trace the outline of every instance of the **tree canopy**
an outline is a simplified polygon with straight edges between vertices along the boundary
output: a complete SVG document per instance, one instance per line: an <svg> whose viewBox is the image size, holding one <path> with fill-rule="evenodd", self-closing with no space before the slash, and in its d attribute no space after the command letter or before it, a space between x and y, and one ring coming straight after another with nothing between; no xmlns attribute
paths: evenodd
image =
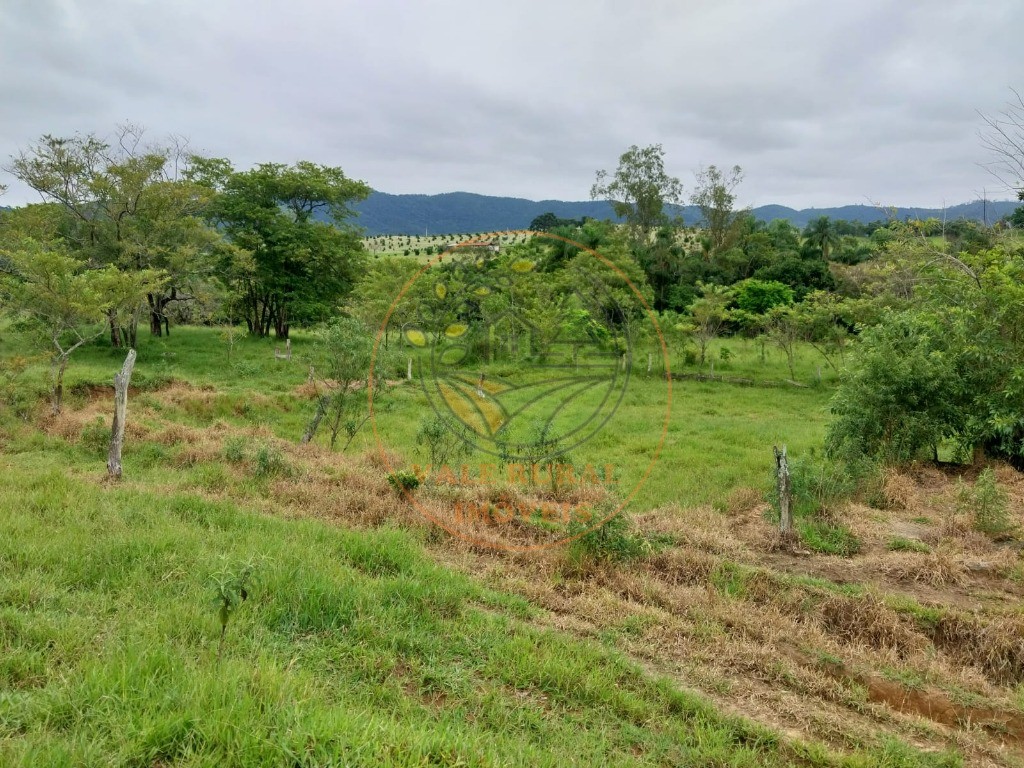
<svg viewBox="0 0 1024 768"><path fill-rule="evenodd" d="M206 210L207 219L221 230L234 248L225 252L221 275L236 293L236 303L251 333L264 337L273 330L279 338L287 338L292 322L327 320L354 284L364 260L364 250L357 231L345 221L353 215L349 204L367 197L371 189L363 182L347 178L342 169L303 162L290 166L266 162L246 171L235 171L226 160L194 161L193 179L217 192ZM330 221L317 219L317 215L329 217Z"/></svg>
<svg viewBox="0 0 1024 768"><path fill-rule="evenodd" d="M597 172L595 182L591 190L591 198L595 200L608 200L617 216L624 218L637 237L644 239L657 227L665 223L669 217L665 210L666 206L676 206L682 202L683 187L679 180L666 172L664 165L664 151L660 143L642 148L634 145L621 155L617 169L611 174L603 170Z"/></svg>

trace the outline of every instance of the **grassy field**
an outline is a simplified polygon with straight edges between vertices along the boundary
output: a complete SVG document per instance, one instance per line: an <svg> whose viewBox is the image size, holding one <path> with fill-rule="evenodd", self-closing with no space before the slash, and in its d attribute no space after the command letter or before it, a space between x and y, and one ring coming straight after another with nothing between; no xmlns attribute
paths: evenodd
<svg viewBox="0 0 1024 768"><path fill-rule="evenodd" d="M857 504L842 513L860 547L853 557L792 556L774 551L764 501L774 443L786 442L798 458L820 447L833 380L826 372L819 385L814 351L800 350L796 380L808 386L744 386L717 381L675 380L669 431L658 468L632 506L630 539L645 555L621 564L575 547L515 555L469 545L429 524L390 489L369 432L343 453L295 443L314 407L306 381L310 336L295 334L292 361L275 360L272 341L238 340L231 351L216 329L173 328L170 339L141 338L122 483L104 480L112 379L122 354L92 344L71 362L65 412L54 419L39 401L23 419L7 406L0 419L0 765L716 765L887 766L1020 765L1024 733L1023 569L1014 551L964 533L956 525L954 480L934 472L889 478L886 511ZM591 458L611 457L633 472L665 403L666 385L641 356L612 432L594 439ZM414 384L399 384L378 425L392 451L411 460L425 396ZM777 382L790 377L779 353L731 339L725 362L716 345L716 374ZM254 576L221 636L215 590L250 567ZM26 352L25 340L3 327L1 357ZM449 503L443 489L425 487L420 501L435 511ZM1024 497L1020 476L1004 468L1000 476L1015 500ZM20 383L41 393L43 367L25 371Z"/></svg>
<svg viewBox="0 0 1024 768"><path fill-rule="evenodd" d="M825 370L818 385L819 355L807 347L797 354L797 378L808 386L733 386L716 381L677 380L672 383L670 412L662 358L654 354L651 374L647 373L647 353L638 350L633 374L611 423L572 455L575 462L617 466L624 484L634 485L646 469L658 441L652 437L668 426L658 462L634 502L638 511L673 502L685 507L722 501L736 486L762 486L772 465L772 445L787 444L795 455L809 453L821 446L834 373ZM235 427L264 426L282 439L297 440L314 409L306 384L311 337L294 333L292 361L274 359L272 342L240 338L232 351L215 329L176 328L168 339L143 338L133 383L144 389L139 404L159 407L162 417L200 428L220 419ZM680 374L709 374L711 357L715 359L714 375L781 383L790 377L781 351L746 340L727 340L713 344L703 370L674 354L670 370ZM408 463L424 461L414 442L421 422L434 414L418 382L404 382L404 364L391 373L400 384L379 408L378 432ZM106 386L122 357L102 340L80 351L66 375L71 407L87 401L95 386ZM144 390L174 381L201 383L215 389L217 395L168 403L149 396ZM352 443L351 454L376 448L373 430L365 429ZM45 369L40 364L25 375L42 395ZM479 453L466 460L472 464L489 458ZM490 374L501 373L501 365L482 367ZM592 403L584 398L576 407L585 411ZM723 346L730 350L727 362L720 359Z"/></svg>

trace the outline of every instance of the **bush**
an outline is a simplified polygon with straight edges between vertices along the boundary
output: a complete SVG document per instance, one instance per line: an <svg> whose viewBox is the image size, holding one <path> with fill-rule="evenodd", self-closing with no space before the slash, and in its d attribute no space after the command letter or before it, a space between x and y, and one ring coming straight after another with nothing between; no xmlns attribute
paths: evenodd
<svg viewBox="0 0 1024 768"><path fill-rule="evenodd" d="M570 523L569 530L570 535L578 535L569 548L569 559L577 561L587 558L598 560L618 562L627 561L649 554L653 551L652 544L643 537L631 532L631 526L624 514L619 513L598 526L586 531L587 523L575 520ZM579 535L582 530L587 532Z"/></svg>
<svg viewBox="0 0 1024 768"><path fill-rule="evenodd" d="M234 436L226 440L224 446L224 453L226 460L232 463L240 463L246 460L247 452L247 442L244 437Z"/></svg>
<svg viewBox="0 0 1024 768"><path fill-rule="evenodd" d="M842 502L854 496L858 490L858 478L850 466L826 459L812 458L790 458L789 465L792 496L792 510L795 517L813 517L830 513ZM772 471L769 499L777 511L779 505L777 482Z"/></svg>
<svg viewBox="0 0 1024 768"><path fill-rule="evenodd" d="M794 291L786 284L773 280L746 279L734 286L735 292L734 301L739 308L747 312L758 315L762 315L775 306L784 306L792 304L794 299Z"/></svg>
<svg viewBox="0 0 1024 768"><path fill-rule="evenodd" d="M960 479L957 491L957 508L959 513L972 515L974 529L989 536L998 537L1007 534L1014 528L1009 512L1007 492L999 486L991 468L986 468L979 475L973 487L966 485Z"/></svg>
<svg viewBox="0 0 1024 768"><path fill-rule="evenodd" d="M401 470L387 475L388 482L397 494L404 496L413 492L419 487L420 481L416 474L410 471L405 470Z"/></svg>
<svg viewBox="0 0 1024 768"><path fill-rule="evenodd" d="M15 357L0 360L0 403L8 407L17 418L27 421L31 415L32 409L40 393L27 385L22 377L32 363L34 359L23 357Z"/></svg>
<svg viewBox="0 0 1024 768"><path fill-rule="evenodd" d="M283 453L276 447L265 443L259 447L253 457L253 472L256 477L267 477L291 474L291 470L284 457Z"/></svg>
<svg viewBox="0 0 1024 768"><path fill-rule="evenodd" d="M435 414L422 420L415 439L417 445L426 449L430 464L436 469L452 463L458 459L468 457L472 452L471 437L465 427L453 419Z"/></svg>
<svg viewBox="0 0 1024 768"><path fill-rule="evenodd" d="M913 460L940 443L959 422L954 393L959 391L955 361L946 351L942 330L930 326L922 317L907 312L890 314L881 324L866 331L847 375L833 400L831 408L834 418L828 429L826 443L830 454L844 458L875 457L885 462L897 464Z"/></svg>

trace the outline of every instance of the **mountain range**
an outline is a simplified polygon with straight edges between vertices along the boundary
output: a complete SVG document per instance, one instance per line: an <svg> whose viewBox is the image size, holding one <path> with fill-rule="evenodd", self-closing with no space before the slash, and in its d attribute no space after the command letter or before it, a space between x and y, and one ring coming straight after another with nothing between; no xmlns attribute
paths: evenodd
<svg viewBox="0 0 1024 768"><path fill-rule="evenodd" d="M431 195L411 194L390 194L374 190L367 199L353 206L358 215L354 222L369 235L422 234L454 234L526 229L534 218L548 211L563 219L616 219L610 204L603 201L585 201L533 200L458 192ZM753 216L764 221L785 219L802 228L810 221L820 216L867 223L894 216L898 219L915 218L964 219L992 223L1014 211L1022 203L1015 201L987 201L975 200L941 209L914 207L901 207L885 210L869 205L848 205L839 207L798 209L772 204L752 208ZM691 225L701 222L701 214L695 206L680 206L674 211L682 215L684 223Z"/></svg>
<svg viewBox="0 0 1024 768"><path fill-rule="evenodd" d="M525 229L535 217L550 211L560 218L576 219L585 218L616 219L609 203L602 201L570 201L548 200L535 201L519 198L490 196L464 192L431 195L413 194L391 194L375 191L365 200L353 207L359 214L355 221L369 235L408 234L450 234ZM752 213L761 220L785 219L802 228L811 220L820 216L865 223L888 218L892 215L899 219L912 218L967 219L992 223L1016 209L1021 203L1013 201L986 201L977 200L940 209L913 207L897 207L894 212L869 205L851 205L828 208L795 209L780 205L766 205L753 208ZM699 223L702 217L695 206L683 206L678 209L687 225Z"/></svg>

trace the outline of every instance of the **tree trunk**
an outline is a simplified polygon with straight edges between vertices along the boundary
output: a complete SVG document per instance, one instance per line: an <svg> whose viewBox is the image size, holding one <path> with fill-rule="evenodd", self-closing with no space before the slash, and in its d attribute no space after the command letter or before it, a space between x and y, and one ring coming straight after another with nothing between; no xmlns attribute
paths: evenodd
<svg viewBox="0 0 1024 768"><path fill-rule="evenodd" d="M120 373L114 376L115 404L110 445L107 464L108 476L113 479L120 479L122 475L122 469L121 456L125 433L128 390L131 376L136 359L136 349L131 349L128 353Z"/></svg>
<svg viewBox="0 0 1024 768"><path fill-rule="evenodd" d="M51 403L53 416L59 414L62 406L63 386L63 379L67 364L67 355L60 355L51 365L53 383L52 398Z"/></svg>
<svg viewBox="0 0 1024 768"><path fill-rule="evenodd" d="M776 465L776 472L780 513L780 532L786 539L793 536L793 521L791 507L792 495L790 474L788 465L787 450L784 445L781 450L776 446L774 450Z"/></svg>
<svg viewBox="0 0 1024 768"><path fill-rule="evenodd" d="M123 341L121 329L117 322L116 314L112 309L108 314L108 320L110 331L111 344L113 348L121 349L123 345Z"/></svg>
<svg viewBox="0 0 1024 768"><path fill-rule="evenodd" d="M986 461L986 451L983 443L978 443L973 447L972 466L977 467L981 467L985 465Z"/></svg>
<svg viewBox="0 0 1024 768"><path fill-rule="evenodd" d="M307 427L303 434L300 442L303 444L309 443L315 435L320 423L327 411L330 399L328 394L320 398L315 415Z"/></svg>
<svg viewBox="0 0 1024 768"><path fill-rule="evenodd" d="M151 293L147 295L150 312L150 329L151 335L158 337L162 335L162 319L164 300L163 296Z"/></svg>

